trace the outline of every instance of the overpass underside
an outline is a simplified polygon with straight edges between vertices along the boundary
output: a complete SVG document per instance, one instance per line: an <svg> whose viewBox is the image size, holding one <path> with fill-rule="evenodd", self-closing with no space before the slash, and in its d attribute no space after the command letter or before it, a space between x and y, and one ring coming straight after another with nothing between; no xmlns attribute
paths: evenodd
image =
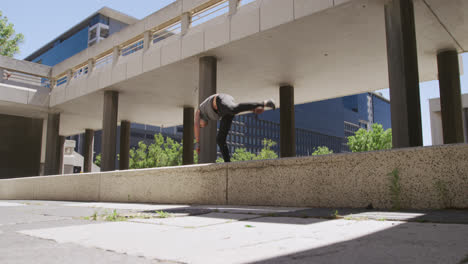
<svg viewBox="0 0 468 264"><path fill-rule="evenodd" d="M240 7L237 0L222 1L180 0L53 67L47 77L51 79L52 86L47 109L49 123L47 136L53 147L47 150L51 174L58 171L56 146L60 144L59 137L101 129L107 140L103 145L104 170L114 170L116 129L119 122L132 122L166 126L182 124L186 120L192 120L193 111L210 93L229 93L239 101L257 101L272 98L279 102L282 113L281 144L292 149L281 153L282 157L294 156L294 139L286 136L293 129L294 111L285 102L291 105L371 91L390 87L392 111L393 142L396 148L422 146L422 138L419 101L419 82L438 79L442 69L449 68L449 73L442 73L448 84L440 88L447 92L447 102L457 101L460 91L454 86L460 78L457 54L468 50L468 33L464 29L468 20L468 0L447 1L443 0L322 0L318 1L300 0L258 0ZM216 127L202 130L201 140L202 150L200 161L213 162L213 155L216 151ZM190 24L197 15L220 3L228 3L227 13L196 26ZM180 22L180 32L175 31L160 42L158 36ZM459 131L457 116L447 122L453 124L450 130ZM446 112L458 112L456 104L446 104ZM184 151L193 153L193 145L185 144ZM460 142L456 135L447 144ZM92 140L87 140L85 148L89 149ZM187 134L194 133L187 127ZM289 92L280 95L286 88ZM121 157L129 156L121 152Z"/></svg>

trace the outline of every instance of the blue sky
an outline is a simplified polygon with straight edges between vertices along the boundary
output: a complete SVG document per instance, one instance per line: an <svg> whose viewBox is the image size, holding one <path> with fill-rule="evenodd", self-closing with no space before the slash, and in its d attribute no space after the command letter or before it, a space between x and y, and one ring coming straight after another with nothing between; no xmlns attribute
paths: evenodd
<svg viewBox="0 0 468 264"><path fill-rule="evenodd" d="M93 13L104 6L109 7L139 19L143 18L161 8L175 1L173 0L136 0L132 1L116 0L83 0L79 1L45 0L40 1L30 0L21 0L9 1L3 0L0 8L4 16L8 17L9 21L15 25L15 31L25 34L25 41L20 47L22 52L14 57L22 59L55 38ZM420 87L424 145L431 145L431 140L429 110L428 99L439 97L438 81L430 81L432 82L421 83ZM468 77L464 74L461 78L462 88L462 93L468 93ZM463 65L468 65L468 54L462 54ZM388 90L380 90L385 97L389 98Z"/></svg>

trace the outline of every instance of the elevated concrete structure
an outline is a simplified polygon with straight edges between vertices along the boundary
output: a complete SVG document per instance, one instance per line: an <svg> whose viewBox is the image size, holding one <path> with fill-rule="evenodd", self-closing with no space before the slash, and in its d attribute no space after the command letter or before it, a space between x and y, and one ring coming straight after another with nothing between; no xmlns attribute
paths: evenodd
<svg viewBox="0 0 468 264"><path fill-rule="evenodd" d="M113 62L92 70L91 74L55 88L51 95L51 107L60 109L67 118L61 134L70 135L82 132L85 127L100 129L102 123L98 115L93 114L102 108L102 91L109 88L122 92L120 120L157 125L174 125L183 123L180 113L183 106L197 106L198 70L198 57L209 55L218 57L218 92L230 93L239 101L262 100L266 93L278 101L277 87L281 83L287 82L295 86L295 103L301 103L359 93L388 87L387 60L384 11L384 0L368 1L363 0L341 1L268 0L254 2L239 7L233 15L223 15L188 29L185 35L176 34L126 56L114 55ZM415 0L414 4L420 81L434 80L437 76L436 53L443 48L456 48L459 53L468 49L468 34L460 29L468 16L465 2L435 0L425 1ZM179 19L188 10L199 10L206 3L214 1L178 1L115 34L98 44L55 66L51 75L57 78L93 58L97 58L116 47L122 47L131 40L144 39L143 34L148 31L152 32Z"/></svg>
<svg viewBox="0 0 468 264"><path fill-rule="evenodd" d="M179 167L109 172L102 173L0 180L0 199L21 199L125 202L237 205L259 205L321 207L366 207L371 204L375 208L390 208L395 204L391 201L395 195L400 202L402 209L445 208L468 208L468 145L446 145L436 147L414 148L351 154L342 154L273 160L206 165L196 165ZM401 186L401 192L397 194L390 192L391 178L389 173L398 168L400 179L397 183Z"/></svg>

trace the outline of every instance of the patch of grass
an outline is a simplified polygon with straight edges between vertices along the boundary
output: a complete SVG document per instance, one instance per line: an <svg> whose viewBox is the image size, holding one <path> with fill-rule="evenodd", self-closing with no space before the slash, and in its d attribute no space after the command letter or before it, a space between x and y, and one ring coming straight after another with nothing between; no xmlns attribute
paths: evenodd
<svg viewBox="0 0 468 264"><path fill-rule="evenodd" d="M416 219L415 222L422 223L426 223L430 221L423 219L422 219Z"/></svg>
<svg viewBox="0 0 468 264"><path fill-rule="evenodd" d="M97 211L94 211L93 215L91 217L92 220L95 221L97 220Z"/></svg>
<svg viewBox="0 0 468 264"><path fill-rule="evenodd" d="M125 221L128 219L125 217L123 217L118 214L115 208L112 213L106 216L105 219L107 221Z"/></svg>
<svg viewBox="0 0 468 264"><path fill-rule="evenodd" d="M156 211L157 215L158 213L159 218L168 218L173 216L170 214L170 213L162 211Z"/></svg>
<svg viewBox="0 0 468 264"><path fill-rule="evenodd" d="M468 262L468 255L465 255L467 256L458 263L460 264L467 264Z"/></svg>
<svg viewBox="0 0 468 264"><path fill-rule="evenodd" d="M255 226L249 225L245 225L245 227L249 228L253 228Z"/></svg>
<svg viewBox="0 0 468 264"><path fill-rule="evenodd" d="M343 218L346 220L352 220L354 219L350 216L347 216Z"/></svg>
<svg viewBox="0 0 468 264"><path fill-rule="evenodd" d="M392 203L392 209L395 210L399 210L401 207L401 196L400 198L401 192L401 188L400 177L398 168L395 168L392 172L387 175L390 177L390 187L389 187L391 195Z"/></svg>
<svg viewBox="0 0 468 264"><path fill-rule="evenodd" d="M384 218L381 218L377 219L377 221L386 221L388 219Z"/></svg>

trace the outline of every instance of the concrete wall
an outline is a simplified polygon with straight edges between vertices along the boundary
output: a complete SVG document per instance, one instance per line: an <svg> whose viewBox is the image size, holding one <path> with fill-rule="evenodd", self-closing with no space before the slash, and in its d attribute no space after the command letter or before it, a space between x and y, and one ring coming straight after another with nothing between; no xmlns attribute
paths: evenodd
<svg viewBox="0 0 468 264"><path fill-rule="evenodd" d="M202 204L256 205L318 207L365 207L371 204L376 208L392 208L389 173L395 168L399 169L401 189L401 207L417 209L430 208L468 208L468 145L461 144L350 154L344 154L225 164L199 165L181 167L109 172L97 174L87 174L64 176L36 177L32 178L0 180L0 199L41 199L87 201L136 202Z"/></svg>
<svg viewBox="0 0 468 264"><path fill-rule="evenodd" d="M27 118L0 114L0 137L1 141L0 148L0 178L4 178L23 177L39 175L41 158L42 132L43 120L39 119Z"/></svg>

